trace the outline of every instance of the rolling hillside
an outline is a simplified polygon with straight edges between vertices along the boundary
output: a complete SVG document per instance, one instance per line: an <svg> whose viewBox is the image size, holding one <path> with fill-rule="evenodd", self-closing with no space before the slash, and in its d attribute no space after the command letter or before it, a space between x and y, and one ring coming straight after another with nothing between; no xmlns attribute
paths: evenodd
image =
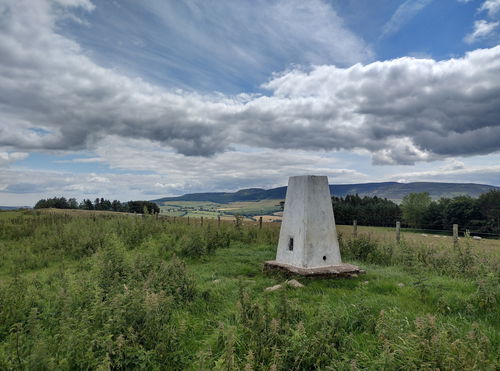
<svg viewBox="0 0 500 371"><path fill-rule="evenodd" d="M337 196L345 196L348 194L358 194L361 196L376 196L389 199L398 202L406 195L410 193L421 192L428 192L433 199L438 199L442 197L454 197L460 195L467 195L475 197L492 189L500 189L494 186L470 183L449 183L427 182L397 183L399 182L382 182L378 183L348 184L330 185L331 194ZM270 199L285 199L287 186L267 190L258 188L253 188L241 190L234 192L224 192L194 193L176 197L166 197L151 201L160 204L165 202L180 201L203 201L221 203L225 203L241 201L256 201Z"/></svg>

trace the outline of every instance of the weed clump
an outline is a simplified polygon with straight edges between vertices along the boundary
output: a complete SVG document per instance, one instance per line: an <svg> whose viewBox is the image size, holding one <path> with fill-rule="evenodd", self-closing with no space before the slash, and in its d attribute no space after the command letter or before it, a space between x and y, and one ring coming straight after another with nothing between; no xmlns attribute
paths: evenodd
<svg viewBox="0 0 500 371"><path fill-rule="evenodd" d="M495 369L495 360L491 355L491 344L478 325L474 323L465 334L452 325L440 323L436 317L430 314L416 318L413 324L408 323L402 315L394 311L389 312L381 311L376 326L376 332L380 340L381 346L380 358L373 363L376 368L391 369L472 369L491 370Z"/></svg>
<svg viewBox="0 0 500 371"><path fill-rule="evenodd" d="M389 265L392 263L393 249L392 245L386 244L381 244L375 240L369 235L360 235L359 237L346 240L340 237L339 241L342 257L348 260L353 260L385 265Z"/></svg>
<svg viewBox="0 0 500 371"><path fill-rule="evenodd" d="M481 310L487 311L497 309L500 302L500 285L499 278L492 273L488 273L486 276L476 281L476 286L477 288L472 300L477 306Z"/></svg>

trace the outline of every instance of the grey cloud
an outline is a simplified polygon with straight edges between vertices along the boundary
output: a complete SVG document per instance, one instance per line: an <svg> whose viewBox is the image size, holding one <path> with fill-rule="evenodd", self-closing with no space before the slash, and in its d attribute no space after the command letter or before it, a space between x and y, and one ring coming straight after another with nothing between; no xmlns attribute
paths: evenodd
<svg viewBox="0 0 500 371"><path fill-rule="evenodd" d="M343 68L328 65L316 66L306 70L294 69L275 76L263 86L270 93L266 96L248 96L204 95L168 90L99 66L86 56L77 43L56 33L57 19L47 2L40 0L35 3L24 1L7 2L10 12L0 27L0 144L12 150L74 150L97 147L110 136L150 140L188 156L210 156L230 150L231 146L238 145L277 149L310 150L347 150L364 149L372 152L375 164L411 164L417 161L429 161L453 155L470 155L496 152L500 150L500 47L473 51L461 58L436 62L431 59L404 58ZM33 132L32 127L44 129L47 133ZM66 2L71 5L85 2Z"/></svg>
<svg viewBox="0 0 500 371"><path fill-rule="evenodd" d="M432 149L433 153L445 155L458 155L471 153L478 154L488 154L499 150L500 130L500 126L494 127L483 127L472 131L458 132L450 132L445 138L436 136L433 132L423 132L415 136L415 143L424 148Z"/></svg>

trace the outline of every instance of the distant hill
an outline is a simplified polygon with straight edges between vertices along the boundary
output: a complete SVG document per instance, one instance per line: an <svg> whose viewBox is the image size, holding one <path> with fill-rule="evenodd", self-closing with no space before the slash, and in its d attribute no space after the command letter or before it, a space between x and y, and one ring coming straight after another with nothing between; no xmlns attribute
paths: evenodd
<svg viewBox="0 0 500 371"><path fill-rule="evenodd" d="M8 210L25 209L31 209L31 207L27 206L0 206L0 210Z"/></svg>
<svg viewBox="0 0 500 371"><path fill-rule="evenodd" d="M353 194L357 193L362 196L376 196L386 198L398 202L402 200L404 196L410 193L424 192L428 192L431 198L435 200L444 197L455 197L461 195L468 195L472 197L477 197L481 194L493 189L500 190L500 188L495 186L471 183L455 183L423 182L401 183L395 182L386 182L382 183L374 183L343 185L330 185L331 194L338 196L344 196L348 194Z"/></svg>
<svg viewBox="0 0 500 371"><path fill-rule="evenodd" d="M404 183L392 182L383 182L379 183L371 183L330 185L331 194L337 196L342 197L351 194L358 194L361 196L376 196L389 199L399 203L404 196L410 193L424 192L428 192L433 199L438 199L444 197L454 197L460 195L468 195L474 197L478 197L479 195L492 189L500 190L500 187L470 183L455 183L421 182ZM253 188L240 190L236 192L226 192L194 193L176 197L166 197L151 201L160 204L165 202L182 201L200 201L221 203L225 203L241 201L256 201L270 199L285 199L287 186L267 190L259 188Z"/></svg>

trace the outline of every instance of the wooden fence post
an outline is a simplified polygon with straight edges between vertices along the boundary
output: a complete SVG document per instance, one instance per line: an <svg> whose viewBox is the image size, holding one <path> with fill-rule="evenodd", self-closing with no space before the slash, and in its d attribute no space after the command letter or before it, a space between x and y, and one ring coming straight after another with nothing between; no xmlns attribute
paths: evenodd
<svg viewBox="0 0 500 371"><path fill-rule="evenodd" d="M217 227L220 228L221 219L219 214L217 217Z"/></svg>
<svg viewBox="0 0 500 371"><path fill-rule="evenodd" d="M453 224L453 242L454 246L457 246L458 242L458 224Z"/></svg>
<svg viewBox="0 0 500 371"><path fill-rule="evenodd" d="M397 221L396 224L396 242L399 243L400 243L400 221Z"/></svg>
<svg viewBox="0 0 500 371"><path fill-rule="evenodd" d="M259 219L259 229L262 229L263 218L262 215Z"/></svg>
<svg viewBox="0 0 500 371"><path fill-rule="evenodd" d="M356 238L357 236L357 220L353 220L353 237Z"/></svg>
<svg viewBox="0 0 500 371"><path fill-rule="evenodd" d="M202 215L200 219L201 225L202 227L203 225L203 217Z"/></svg>
<svg viewBox="0 0 500 371"><path fill-rule="evenodd" d="M187 220L187 225L190 225L190 218L188 215Z"/></svg>

